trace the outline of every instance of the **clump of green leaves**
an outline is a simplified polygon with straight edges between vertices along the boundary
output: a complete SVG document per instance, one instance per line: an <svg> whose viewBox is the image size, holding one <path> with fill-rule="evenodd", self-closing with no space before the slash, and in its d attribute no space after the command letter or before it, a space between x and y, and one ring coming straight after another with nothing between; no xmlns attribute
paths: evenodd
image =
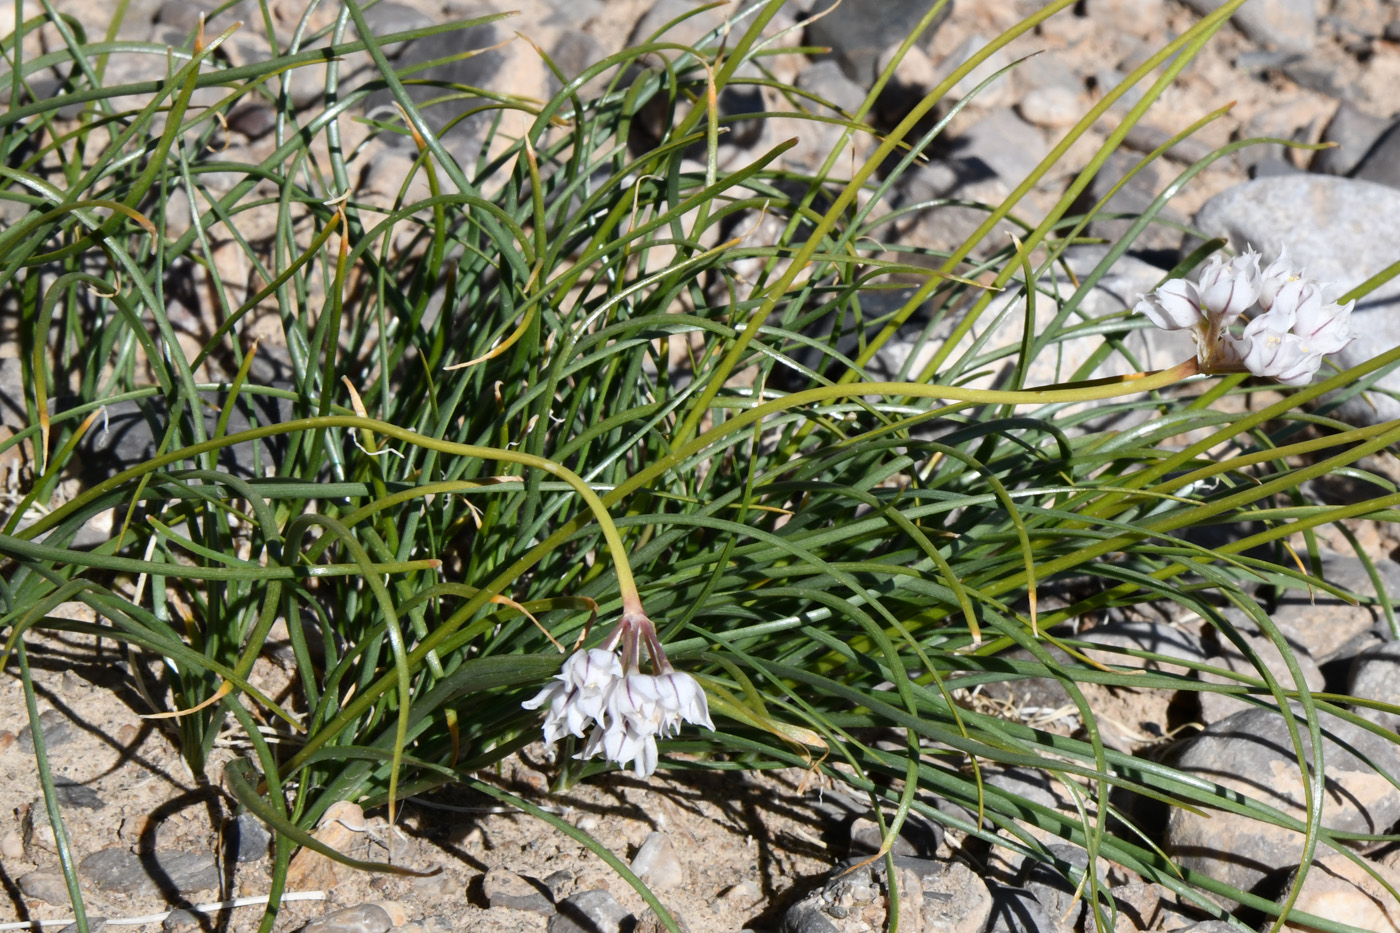
<svg viewBox="0 0 1400 933"><path fill-rule="evenodd" d="M350 26L368 36L360 3L346 0L323 52L271 47L266 61L230 68L216 54L228 33L171 53L168 78L136 87L105 87L100 63L132 44L90 40L73 21L42 15L7 40L12 106L0 119L9 201L25 214L0 234L0 297L17 310L30 385L29 425L0 446L29 445L34 475L0 535L2 625L26 683L25 635L37 626L114 637L136 658L166 661L144 691L170 721L190 768L203 773L229 733L248 751L223 769L232 794L277 830L276 896L292 850L335 801L382 805L453 782L513 800L478 774L539 737L536 715L520 707L560 666L557 645L596 644L630 592L643 602L673 660L705 683L718 729L662 743L666 767L816 768L868 795L892 837L911 809L977 837L1050 861L1030 824L1129 867L1216 912L1211 879L1190 876L1114 818L1114 790L1181 806L1212 806L1220 794L1168 768L1104 747L1080 684L1236 692L1315 713L1340 707L1266 671L1226 686L1089 662L1055 626L1102 611L1170 600L1231 631L1219 607L1239 604L1284 648L1246 584L1329 587L1286 561L1280 544L1343 517L1391 520L1396 494L1343 507L1310 503L1301 486L1393 446L1400 428L1354 430L1300 407L1398 358L1396 351L1241 417L1212 407L1224 395L1251 391L1239 378L1180 384L1186 370L1085 382L1141 319L1079 320L1079 304L1166 200L1158 202L1069 294L1043 284L1090 218L1069 212L1090 177L1238 3L1202 19L1113 89L958 249L920 255L883 241L882 196L944 127L913 137L950 86L997 48L1071 4L1050 3L954 72L842 178L838 150L812 174L784 167L785 142L721 170L725 122L714 101L725 88L756 83L855 135L896 58L858 114L844 114L772 79L765 33L783 0L755 3L735 15L731 30L679 51L662 35L572 76L549 102L524 101L469 88L494 121L473 161L449 155L383 53L385 45L470 23L345 42ZM378 88L394 93L405 122L372 122L372 132L410 134L418 157L393 206L369 202L348 183L371 146L342 149L337 121ZM987 250L990 233L1110 104L1136 84L1146 89L1056 208L1009 247ZM100 412L125 401L149 405L157 455L52 501ZM1041 677L1055 678L1074 701L1085 732L1072 738L966 707L958 688ZM287 70L365 51L380 75L314 112L295 112L279 84ZM257 164L210 156L231 107L256 96L276 111L277 148ZM999 293L1056 307L1053 323L1005 348L964 341ZM1080 792L1079 813L1054 812L982 783L980 765L1041 767ZM896 333L931 302L922 369L878 383L866 371ZM170 282L193 274L212 296L211 329L191 345L170 320ZM1103 350L1050 386L1026 387L1030 364L1091 331ZM249 322L274 320L290 374L283 385L255 378ZM280 702L252 674L272 632L285 632L297 663ZM1267 529L1207 551L1183 534L1198 525L1260 521ZM65 50L24 61L21 38L47 20L64 32ZM1079 403L1104 399L1141 418L1133 430L1106 432ZM239 294L214 258L232 248L263 284ZM62 63L69 71L57 95L25 96L28 77ZM115 508L114 532L94 547L76 547L78 532ZM1010 354L1013 375L995 391L965 385ZM200 209L177 236L164 209L177 191ZM254 209L274 208L272 233L254 241L239 226ZM871 729L894 727L907 739L898 753L864 741ZM563 758L563 782L585 779L608 765ZM94 609L97 623L66 622L54 610L74 600ZM663 115L659 138L637 148L642 113ZM220 454L242 444L254 467L232 471ZM36 744L55 827L62 825L40 741ZM1083 895L1112 924L1092 870ZM1336 843L1310 814L1308 848ZM1044 587L1069 594L1055 610L1037 611ZM249 196L266 179L281 192L271 201ZM213 89L219 102L192 108L193 92ZM781 228L769 243L753 232L761 219ZM207 182L232 173L238 180L222 195ZM113 103L135 93L148 102L134 111ZM1244 800L1260 821L1282 817Z"/></svg>

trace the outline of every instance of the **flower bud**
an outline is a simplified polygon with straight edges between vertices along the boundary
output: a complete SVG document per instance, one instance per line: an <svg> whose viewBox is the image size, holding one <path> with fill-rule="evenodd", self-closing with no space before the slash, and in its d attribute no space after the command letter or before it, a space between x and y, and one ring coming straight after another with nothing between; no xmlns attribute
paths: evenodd
<svg viewBox="0 0 1400 933"><path fill-rule="evenodd" d="M1227 263L1221 261L1219 254L1213 255L1198 279L1197 289L1202 305L1219 326L1227 326L1258 300L1261 291L1262 277L1258 263L1258 254L1251 250Z"/></svg>
<svg viewBox="0 0 1400 933"><path fill-rule="evenodd" d="M1261 307L1267 312L1272 308L1276 296L1280 288L1285 284L1301 277L1301 273L1296 272L1291 268L1286 255L1286 248L1282 248L1279 257L1262 270L1260 294L1258 300Z"/></svg>
<svg viewBox="0 0 1400 933"><path fill-rule="evenodd" d="M1195 285L1183 279L1171 279L1150 294L1141 297L1133 310L1147 316L1156 327L1166 330L1178 330L1196 327L1203 321L1200 298Z"/></svg>

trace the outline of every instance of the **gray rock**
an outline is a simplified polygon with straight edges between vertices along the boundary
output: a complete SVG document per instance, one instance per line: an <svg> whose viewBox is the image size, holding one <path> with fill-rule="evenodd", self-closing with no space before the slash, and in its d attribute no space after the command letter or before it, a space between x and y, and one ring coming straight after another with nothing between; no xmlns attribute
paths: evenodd
<svg viewBox="0 0 1400 933"><path fill-rule="evenodd" d="M1395 122L1373 143L1352 173L1352 177L1356 179L1385 185L1392 188L1400 188L1400 122Z"/></svg>
<svg viewBox="0 0 1400 933"><path fill-rule="evenodd" d="M111 847L89 854L79 863L79 872L85 880L104 891L141 896L160 894L185 894L219 887L220 877L212 855L178 850L165 850L139 856L122 847Z"/></svg>
<svg viewBox="0 0 1400 933"><path fill-rule="evenodd" d="M1191 632L1165 623L1134 620L1106 623L1084 633L1080 640L1095 644L1154 653L1165 657L1191 661L1204 661L1205 654L1199 637ZM1148 670L1171 670L1183 673L1185 669L1167 662L1143 659L1115 652L1087 650L1087 656L1098 662L1111 665L1144 668Z"/></svg>
<svg viewBox="0 0 1400 933"><path fill-rule="evenodd" d="M952 933L984 929L992 913L993 898L986 882L967 865L959 861L930 863L942 867L921 876L920 881L923 894L922 914L925 932Z"/></svg>
<svg viewBox="0 0 1400 933"><path fill-rule="evenodd" d="M228 116L228 126L230 131L242 135L250 140L259 139L272 131L276 125L276 111L264 101L254 100L241 105Z"/></svg>
<svg viewBox="0 0 1400 933"><path fill-rule="evenodd" d="M1362 161L1371 149L1391 125L1391 121L1368 113L1344 99L1340 104L1321 135L1321 142L1336 143L1334 147L1317 152L1312 161L1312 170L1320 173L1341 176L1349 175Z"/></svg>
<svg viewBox="0 0 1400 933"><path fill-rule="evenodd" d="M1282 67L1283 74L1302 88L1314 91L1332 99L1341 100L1353 99L1359 96L1355 86L1346 80L1332 62L1323 62L1308 57L1287 61Z"/></svg>
<svg viewBox="0 0 1400 933"><path fill-rule="evenodd" d="M381 0L381 2L363 9L363 15L370 34L375 37L434 26L437 20L415 6L393 0ZM387 58L395 59L413 43L394 43L382 47ZM346 36L346 41L356 41L360 36L352 20Z"/></svg>
<svg viewBox="0 0 1400 933"><path fill-rule="evenodd" d="M67 778L56 777L54 791L57 800L61 807L87 809L96 811L104 808L107 804L95 791L84 785ZM35 806L42 810L44 806L42 798L35 801Z"/></svg>
<svg viewBox="0 0 1400 933"><path fill-rule="evenodd" d="M952 142L951 155L963 160L976 160L989 169L992 175L1011 186L1017 185L1024 180L1049 151L1050 147L1040 130L1024 120L1009 108L1001 108L990 113L962 132Z"/></svg>
<svg viewBox="0 0 1400 933"><path fill-rule="evenodd" d="M1156 165L1149 163L1116 189L1112 190L1140 163L1141 159L1117 150L1109 156L1076 202L1075 211L1086 212L1108 198L1101 211L1085 228L1086 235L1114 243L1125 236L1141 214L1151 206L1160 192L1160 176ZM1152 223L1139 233L1133 244L1134 251L1165 251L1174 248L1180 239L1179 227L1172 226L1185 220L1168 205L1161 209ZM1105 217L1116 214L1129 215L1121 218Z"/></svg>
<svg viewBox="0 0 1400 933"><path fill-rule="evenodd" d="M589 33L572 30L567 30L559 38L549 52L555 64L568 79L572 79L580 74L590 66L607 57L608 51L598 39ZM563 86L558 83L558 79L551 76L550 90L556 91ZM593 89L592 85L587 87L584 94Z"/></svg>
<svg viewBox="0 0 1400 933"><path fill-rule="evenodd" d="M1124 145L1128 148L1144 153L1149 153L1168 143L1173 134L1158 127L1140 123L1131 128L1124 138ZM1188 137L1177 142L1165 151L1164 156L1184 164L1189 164L1202 160L1211 154L1211 147L1196 139Z"/></svg>
<svg viewBox="0 0 1400 933"><path fill-rule="evenodd" d="M901 827L899 836L892 842L892 850L896 856L913 857L929 857L935 854L943 839L943 829L941 825L925 818L919 814L910 811ZM861 857L878 852L883 841L878 823L870 819L860 816L850 824L848 855Z"/></svg>
<svg viewBox="0 0 1400 933"><path fill-rule="evenodd" d="M169 912L161 923L162 930L166 933L182 933L199 929L201 924L201 917L193 912L185 909L177 909Z"/></svg>
<svg viewBox="0 0 1400 933"><path fill-rule="evenodd" d="M1273 619L1296 636L1313 658L1322 663L1339 656L1343 646L1374 628L1381 620L1379 609L1364 605L1356 606L1327 592L1290 588L1281 590L1271 613ZM1319 555L1321 579L1365 598L1374 598L1377 594L1363 563L1358 557L1322 551ZM1384 557L1373 561L1383 586L1393 601L1400 600L1400 565Z"/></svg>
<svg viewBox="0 0 1400 933"><path fill-rule="evenodd" d="M1022 118L1035 125L1053 129L1060 129L1070 126L1082 117L1085 108L1076 89L1059 84L1031 88L1017 102L1017 111Z"/></svg>
<svg viewBox="0 0 1400 933"><path fill-rule="evenodd" d="M814 15L829 10L826 14L809 22L806 32L806 44L830 47L833 55L847 75L862 85L868 85L875 76L876 65L882 53L889 47L903 42L934 4L933 0L880 0L879 15L871 15L870 9L863 4L844 2L832 9L836 0L817 0L810 9ZM954 4L950 1L920 37L920 42L927 46L937 28L951 14Z"/></svg>
<svg viewBox="0 0 1400 933"><path fill-rule="evenodd" d="M655 891L664 891L674 889L683 883L684 873L673 843L666 834L659 832L651 832L639 848L631 863L631 869Z"/></svg>
<svg viewBox="0 0 1400 933"><path fill-rule="evenodd" d="M1232 607L1222 610L1222 615L1234 626L1272 674L1285 689L1293 689L1293 679L1280 651L1270 638L1260 631L1251 618L1239 610ZM1258 677L1257 669L1241 650L1228 637L1212 628L1203 628L1203 645L1212 664L1235 673ZM1309 654L1304 640L1290 628L1274 619L1304 677L1304 681L1310 690L1319 691L1325 688L1325 679L1317 663ZM1242 710L1253 708L1255 704L1233 695L1202 691L1199 695L1202 720L1208 723L1220 721ZM1237 685L1241 682L1223 674L1199 671L1197 677L1205 683ZM1258 695L1271 702L1266 693Z"/></svg>
<svg viewBox="0 0 1400 933"><path fill-rule="evenodd" d="M38 721L46 750L50 752L74 740L78 736L78 731L70 719L62 712L56 709L50 709L40 714ZM17 747L22 751L32 753L34 749L32 726L27 724L17 733Z"/></svg>
<svg viewBox="0 0 1400 933"><path fill-rule="evenodd" d="M1400 190L1363 181L1308 174L1261 179L1230 188L1206 202L1195 218L1195 225L1209 236L1225 236L1236 250L1251 244L1271 261L1285 245L1290 259L1312 279L1350 288L1381 271L1400 257L1400 227L1393 222L1400 213ZM1353 316L1353 331L1366 335L1329 359L1344 370L1400 343L1400 280L1392 280L1358 301ZM1369 425L1400 417L1400 402L1374 392L1363 398L1353 397L1332 413L1355 424ZM1400 391L1400 373L1392 373L1377 382L1380 387ZM1197 241L1190 239L1182 248L1189 250Z"/></svg>
<svg viewBox="0 0 1400 933"><path fill-rule="evenodd" d="M225 842L226 850L238 864L259 860L268 857L271 835L259 820L251 813L245 812L225 824Z"/></svg>
<svg viewBox="0 0 1400 933"><path fill-rule="evenodd" d="M621 933L630 927L631 914L617 902L608 891L599 889L581 892L566 899L558 905L557 912L549 920L546 933Z"/></svg>
<svg viewBox="0 0 1400 933"><path fill-rule="evenodd" d="M1076 929L1087 908L1087 888L1076 897L1078 885L1055 865L1027 857L1023 862L1019 879L1022 887L1018 889L1003 889L1003 896L1024 889L1054 920L1055 925L1046 928L1070 933ZM1062 844L1053 844L1048 847L1050 853L1059 861L1083 870L1088 866L1087 851L1077 846ZM999 893L993 888L994 901ZM998 910L994 907L994 919Z"/></svg>
<svg viewBox="0 0 1400 933"><path fill-rule="evenodd" d="M1134 926L1128 929L1147 930L1178 930L1193 923L1197 915L1192 908L1183 908L1175 893L1161 885L1149 882L1130 882L1112 887L1109 891L1119 912Z"/></svg>
<svg viewBox="0 0 1400 933"><path fill-rule="evenodd" d="M79 470L85 483L95 484L122 470L155 456L157 445L155 426L166 424L167 409L163 399L150 398L117 402L108 406L105 419L99 418L78 445ZM278 435L261 441L220 448L217 468L241 477L261 477L271 465L280 463L287 447L286 436ZM243 393L228 422L227 433L231 434L246 430L255 422L259 425L280 423L294 418L294 404L288 401ZM213 433L217 421L217 408L205 412L206 436ZM54 406L60 409L74 400L61 399ZM218 404L223 400L209 397Z"/></svg>
<svg viewBox="0 0 1400 933"><path fill-rule="evenodd" d="M1242 793L1301 821L1305 816L1305 798L1294 747L1280 712L1258 708L1242 711L1212 725L1173 754L1170 764L1187 774L1219 784L1230 791ZM1246 891L1295 867L1302 853L1301 833L1221 810L1198 813L1175 807L1169 816L1164 849L1183 865ZM1400 749L1386 740L1334 716L1320 714L1325 752L1325 820L1327 827L1344 832L1383 833L1400 818L1400 798L1385 775L1400 770ZM1309 767L1314 759L1305 724L1300 721L1301 743Z"/></svg>
<svg viewBox="0 0 1400 933"><path fill-rule="evenodd" d="M393 926L392 919L387 911L377 904L368 903L341 909L318 917L301 927L303 933L387 933Z"/></svg>
<svg viewBox="0 0 1400 933"><path fill-rule="evenodd" d="M29 871L18 878L17 883L21 893L27 898L37 899L55 905L65 905L71 901L64 877L60 872L42 871Z"/></svg>
<svg viewBox="0 0 1400 933"><path fill-rule="evenodd" d="M1033 893L1025 888L1010 887L995 881L989 881L987 885L992 900L990 921L985 928L986 933L1073 933L1073 926L1059 923Z"/></svg>
<svg viewBox="0 0 1400 933"><path fill-rule="evenodd" d="M512 36L507 27L496 21L465 29L436 34L414 41L400 55L397 64L400 68L457 56L465 49L490 49L468 57L440 63L414 74L415 80L489 88L508 65L505 50L495 47ZM453 124L453 119L485 103L480 99L456 99L449 105L423 106L430 100L442 96L442 87L436 84L411 84L406 87L408 96L418 106L431 129L463 165L469 165L493 118L490 112L477 113ZM392 113L395 99L391 91L382 88L369 94L363 105L366 116L381 117ZM385 143L395 148L412 150L414 144L410 136L395 134L384 137ZM494 12L491 7L471 5L458 10L459 17L468 19Z"/></svg>
<svg viewBox="0 0 1400 933"><path fill-rule="evenodd" d="M900 902L900 927L933 932L980 931L989 911L990 897L984 905L977 892L985 893L980 881L964 864L894 855L896 885ZM824 886L803 898L786 912L781 929L793 933L834 933L882 928L887 920L889 894L888 873L884 858L871 862L865 857L847 859L833 868Z"/></svg>
<svg viewBox="0 0 1400 933"><path fill-rule="evenodd" d="M491 907L502 907L544 914L554 913L555 907L548 886L534 879L527 878L503 868L496 868L487 872L482 881L483 894Z"/></svg>
<svg viewBox="0 0 1400 933"><path fill-rule="evenodd" d="M992 77L1012 63L1011 57L1001 48L992 53L964 77L958 80L949 91L949 97L954 100L961 100L976 92L976 103L980 106L990 108L1002 103L1010 89L1011 75L1007 73ZM942 72L950 73L960 67L976 54L984 49L990 40L981 34L974 33L966 38L942 63ZM989 79L989 83L978 92L977 87Z"/></svg>
<svg viewBox="0 0 1400 933"><path fill-rule="evenodd" d="M1362 652L1354 658L1349 675L1347 691L1352 696L1400 706L1400 642L1387 642ZM1392 731L1400 730L1400 714L1355 705L1354 711L1375 724Z"/></svg>
<svg viewBox="0 0 1400 933"><path fill-rule="evenodd" d="M23 372L23 361L16 357L0 358L0 425L13 429L28 427L28 418L26 404L26 384Z"/></svg>
<svg viewBox="0 0 1400 933"><path fill-rule="evenodd" d="M866 91L862 86L849 79L834 60L825 59L814 62L802 70L794 83L798 88L807 92L847 113L855 113L864 102Z"/></svg>
<svg viewBox="0 0 1400 933"><path fill-rule="evenodd" d="M840 929L823 912L819 904L809 899L804 899L791 907L785 912L779 933L841 933Z"/></svg>
<svg viewBox="0 0 1400 933"><path fill-rule="evenodd" d="M1102 27L1107 27L1116 33L1133 35L1145 39L1155 38L1155 32L1165 20L1165 0L1084 0L1084 12L1086 17Z"/></svg>
<svg viewBox="0 0 1400 933"><path fill-rule="evenodd" d="M636 45L647 41L669 23L689 14L693 14L673 26L654 41L674 43L698 48L708 35L721 25L726 13L722 8L696 12L696 5L680 0L656 0L645 5L646 11L636 23L629 37L629 44Z"/></svg>
<svg viewBox="0 0 1400 933"><path fill-rule="evenodd" d="M1232 22L1251 40L1270 49L1294 53L1307 53L1313 50L1317 28L1316 11L1312 0L1257 0L1243 6L1232 15ZM1224 0L1185 0L1187 6L1204 16L1224 5Z"/></svg>

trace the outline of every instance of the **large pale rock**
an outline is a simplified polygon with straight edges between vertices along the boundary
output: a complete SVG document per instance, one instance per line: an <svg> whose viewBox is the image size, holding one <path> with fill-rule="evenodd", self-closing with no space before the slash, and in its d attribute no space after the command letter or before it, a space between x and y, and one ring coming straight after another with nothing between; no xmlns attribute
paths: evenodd
<svg viewBox="0 0 1400 933"><path fill-rule="evenodd" d="M920 20L934 5L933 0L881 0L878 15L874 15L867 4L845 2L837 4L834 0L819 0L811 5L812 17L806 31L808 44L828 47L847 75L860 82L870 82L875 76L876 65L881 55L889 46L901 43L917 26ZM931 40L935 29L951 15L954 6L950 1L922 34L921 40L926 44Z"/></svg>
<svg viewBox="0 0 1400 933"><path fill-rule="evenodd" d="M1314 48L1317 23L1315 6L1312 0L1255 0L1239 8L1232 16L1232 21L1247 37L1264 47L1286 52L1307 53ZM1202 15L1209 13L1224 5L1225 0L1185 0L1186 5Z"/></svg>

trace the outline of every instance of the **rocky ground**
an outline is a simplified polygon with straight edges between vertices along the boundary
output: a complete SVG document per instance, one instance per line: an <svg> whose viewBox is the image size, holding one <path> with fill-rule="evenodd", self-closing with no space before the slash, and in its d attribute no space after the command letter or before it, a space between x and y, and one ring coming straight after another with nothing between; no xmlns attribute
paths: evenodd
<svg viewBox="0 0 1400 933"><path fill-rule="evenodd" d="M1369 0L1252 0L1180 79L1087 190L1085 205L1102 196L1139 156L1205 114L1234 101L1234 107L1122 189L1110 209L1139 211L1187 164L1227 141L1256 136L1341 144L1320 153L1257 145L1216 162L1189 182L1101 289L1100 307L1121 311L1177 260L1184 222L1273 256L1283 247L1315 277L1355 285L1400 257L1400 6ZM490 780L553 811L630 863L692 931L784 928L799 933L881 929L885 908L883 874L832 869L871 848L867 808L803 772L638 778L618 774L550 795L547 752L530 748ZM130 660L113 645L45 634L31 643L44 732L57 775L90 915L132 917L267 891L266 840L254 821L234 818L218 786L196 782L132 685ZM287 904L278 925L346 933L652 929L644 902L598 858L548 824L460 793L409 802L392 828L381 814L342 810L320 830L345 852L430 873L416 878L364 874L301 857L291 889L325 896ZM1038 164L1062 133L1139 63L1211 6L1211 0L1086 0L1016 41L953 95L1021 56L1037 53L985 89L952 123L935 160L904 177L890 194L891 207L943 197L997 202ZM906 902L900 929L971 933L1084 928L1083 907L1057 878L927 825L913 825L901 842L898 884ZM542 99L553 92L552 78L513 29L547 49L568 73L647 36L693 6L681 0L528 0L515 20L395 50L399 65L436 59L467 44L500 49L442 67L432 76ZM1171 696L1105 690L1093 698L1107 742L1126 751L1159 750L1179 726L1206 734L1175 752L1178 766L1211 775L1288 774L1290 751L1241 703L1213 693L1198 707ZM0 687L0 912L28 922L71 916L52 833L43 814L22 696L12 662ZM774 25L786 44L832 45L831 57L786 54L772 60L775 73L854 111L886 55L926 6L908 0L851 0L803 30L814 3L794 2ZM1399 657L1372 608L1288 596L1276 605L1275 620L1294 642L1309 686L1395 700ZM870 119L884 127L983 43L1041 5L1013 0L959 3L906 60ZM1297 851L1289 839L1252 837L1220 815L1207 825L1182 811L1164 830L1173 845L1209 849L1198 864L1244 886L1286 872ZM1237 648L1219 644L1197 618L1122 619L1083 634L1186 658L1245 665ZM1329 750L1329 779L1350 802L1335 814L1345 828L1373 831L1400 822L1400 797L1342 752ZM1119 931L1192 929L1202 917L1156 886L1116 869L1104 879L1120 906ZM814 123L776 119L735 123L723 156L738 161L798 132L792 165L815 166L832 142ZM1386 899L1345 861L1330 857L1316 874L1313 910L1340 903L1335 918L1358 923ZM194 28L200 2L131 0L121 38L183 45ZM965 698L1069 734L1081 727L1051 682ZM1129 94L1059 161L1019 208L1033 222L1057 200L1133 98ZM386 0L370 10L375 29L397 30L495 11L491 3ZM1366 338L1347 350L1346 365L1400 342L1395 283L1372 294L1357 310ZM357 155L359 193L390 199L408 164L408 149L384 140ZM901 222L899 239L916 246L947 247L971 230L969 213L930 207ZM230 119L230 149L254 160L270 146L268 113L253 102ZM263 14L246 0L211 21L213 31L245 21L225 52L232 61L258 53ZM1395 537L1386 528L1354 527L1391 593L1400 593ZM207 915L171 914L165 929L253 929L260 911L242 906ZM1035 774L1008 771L987 777L1054 806L1071 806L1066 790ZM165 75L163 57L114 55L109 83ZM1340 409L1358 424L1400 415L1400 404L1379 394ZM1326 578L1366 593L1371 583L1355 558L1333 557ZM309 113L324 104L321 74L299 70L292 96ZM724 101L731 115L788 106L766 90ZM57 8L94 27L106 25L106 4L63 0ZM694 39L736 8L724 3L679 27L681 39ZM453 151L469 152L481 129L468 121L445 136ZM1345 740L1387 766L1396 753L1343 729ZM272 2L273 27L291 32L303 8ZM1278 777L1274 805L1297 813L1297 793ZM213 772L241 751L232 739L217 750ZM252 282L230 251L225 280ZM338 7L326 3L309 13L314 26L330 21ZM367 62L347 59L348 84L364 77ZM5 424L24 411L10 385ZM197 305L185 309L191 334L204 328ZM1090 232L1114 237L1123 227L1100 221ZM365 129L344 120L349 150ZM12 364L19 348L0 345L0 364ZM1383 850L1368 854L1383 874L1391 861ZM1370 466L1394 474L1393 459Z"/></svg>

